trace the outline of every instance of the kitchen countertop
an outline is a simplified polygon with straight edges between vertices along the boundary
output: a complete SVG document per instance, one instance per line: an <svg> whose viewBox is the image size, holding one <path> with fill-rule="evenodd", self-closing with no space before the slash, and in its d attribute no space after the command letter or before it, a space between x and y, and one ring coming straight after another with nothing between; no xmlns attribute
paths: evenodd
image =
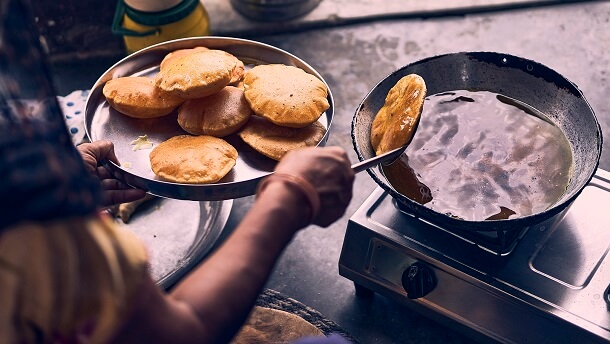
<svg viewBox="0 0 610 344"><path fill-rule="evenodd" d="M375 20L397 18L406 19L454 15L457 16L467 14L553 5L575 1L557 0L462 0L440 1L400 0L369 0L365 1L343 0L323 0L309 12L290 20L278 21L252 20L241 15L231 7L230 1L222 0L205 0L204 3L212 21L210 27L213 34L225 36L259 36L263 34L294 32L308 29L368 22Z"/></svg>
<svg viewBox="0 0 610 344"><path fill-rule="evenodd" d="M559 72L579 87L595 111L603 131L610 130L610 104L607 100L610 89L608 74L610 70L610 3L602 1L455 16L439 16L426 19L412 18L389 18L348 25L321 27L299 32L257 35L249 38L279 47L305 60L323 76L329 85L335 99L335 111L328 145L338 145L346 149L352 161L358 161L350 137L351 119L360 101L376 83L397 68L426 57L457 51L495 51L519 56L537 61ZM365 172L356 176L353 199L344 216L328 228L309 227L298 233L284 252L266 286L308 305L336 323L362 343L467 343L471 340L380 295L369 298L356 297L353 282L338 275L338 262L348 219L377 186ZM74 90L90 87L100 74L116 61L106 57L83 62L59 63L54 66L60 96ZM226 234L230 233L254 201L252 197L236 199L226 228ZM608 170L610 166L606 141L599 167Z"/></svg>

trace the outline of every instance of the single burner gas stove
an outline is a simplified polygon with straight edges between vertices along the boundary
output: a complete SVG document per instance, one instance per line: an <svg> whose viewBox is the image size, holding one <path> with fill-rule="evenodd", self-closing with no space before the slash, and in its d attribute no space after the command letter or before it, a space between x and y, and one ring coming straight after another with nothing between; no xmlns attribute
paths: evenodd
<svg viewBox="0 0 610 344"><path fill-rule="evenodd" d="M375 292L394 299L421 313L480 341L494 341L520 343L603 343L610 342L610 303L608 292L610 281L610 173L599 168L594 177L570 207L562 215L531 227L500 233L455 232L435 226L402 211L391 196L378 187L349 220L339 263L339 274L355 282L357 295Z"/></svg>

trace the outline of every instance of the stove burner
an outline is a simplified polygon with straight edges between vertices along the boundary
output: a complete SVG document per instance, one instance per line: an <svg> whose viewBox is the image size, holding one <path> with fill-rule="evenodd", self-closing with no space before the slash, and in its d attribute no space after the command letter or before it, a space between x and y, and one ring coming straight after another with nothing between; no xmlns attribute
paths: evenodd
<svg viewBox="0 0 610 344"><path fill-rule="evenodd" d="M443 231L493 254L504 256L510 254L517 245L519 241L526 233L529 227L521 228L517 228L509 230L485 231L468 231L456 228L444 228L428 221L410 214L405 205L393 199L392 202L402 215L413 217L423 222ZM400 229L395 229L399 231Z"/></svg>
<svg viewBox="0 0 610 344"><path fill-rule="evenodd" d="M477 340L516 343L531 342L566 343L610 343L610 232L608 225L609 217L607 206L610 202L610 173L599 169L592 180L566 211L541 223L517 230L485 232L441 228L401 210L396 200L379 188L374 191L348 221L339 263L339 274L353 281L358 295L378 293L391 298L437 321L459 330Z"/></svg>

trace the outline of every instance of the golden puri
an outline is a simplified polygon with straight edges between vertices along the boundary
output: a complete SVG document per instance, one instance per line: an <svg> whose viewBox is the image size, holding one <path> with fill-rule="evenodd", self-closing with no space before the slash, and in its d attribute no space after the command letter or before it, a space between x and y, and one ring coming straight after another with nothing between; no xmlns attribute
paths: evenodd
<svg viewBox="0 0 610 344"><path fill-rule="evenodd" d="M232 55L223 51L210 49L210 50L196 52L180 57L169 63L163 68L159 72L155 78L155 83L157 87L177 97L185 99L194 99L204 97L216 93L232 82L236 69L239 69L240 61Z"/></svg>
<svg viewBox="0 0 610 344"><path fill-rule="evenodd" d="M170 113L184 101L180 98L176 97L161 90L156 87L152 78L142 77L120 77L106 82L103 89L103 93L110 106L119 112L131 117L138 118L153 118L163 116Z"/></svg>
<svg viewBox="0 0 610 344"><path fill-rule="evenodd" d="M223 137L235 132L241 128L246 123L253 113L247 102L241 89L232 86L228 86L218 92L209 96L185 101L178 111L178 124L187 132L196 135L209 135L219 137Z"/></svg>
<svg viewBox="0 0 610 344"><path fill-rule="evenodd" d="M278 125L287 127L298 128L304 127L316 122L329 107L327 86L321 80L299 68L280 64L257 65L247 72L244 78L244 86L246 99L256 114Z"/></svg>
<svg viewBox="0 0 610 344"><path fill-rule="evenodd" d="M318 121L302 128L292 128L279 126L257 116L252 116L248 122L239 133L240 138L255 150L260 153L270 158L278 161L289 151L296 149L315 146L321 141L326 132L326 128Z"/></svg>
<svg viewBox="0 0 610 344"><path fill-rule="evenodd" d="M401 79L391 88L386 97L385 102L374 118L371 130L371 143L377 155L400 147L410 142L414 133L414 129L418 123L420 117L427 91L425 83L421 76L414 74L409 74Z"/></svg>
<svg viewBox="0 0 610 344"><path fill-rule="evenodd" d="M180 135L171 138L157 145L150 153L150 161L153 172L163 180L179 183L200 184L215 183L229 173L236 163L238 152L232 145L222 139L210 136L200 136Z"/></svg>

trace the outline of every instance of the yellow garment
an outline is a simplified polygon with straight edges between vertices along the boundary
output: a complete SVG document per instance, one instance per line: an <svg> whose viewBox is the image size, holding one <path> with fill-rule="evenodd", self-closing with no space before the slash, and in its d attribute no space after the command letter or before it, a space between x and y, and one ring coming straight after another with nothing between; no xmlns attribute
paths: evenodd
<svg viewBox="0 0 610 344"><path fill-rule="evenodd" d="M147 271L147 256L143 246L135 235L114 226L110 219L95 217L73 219L41 223L23 223L4 231L0 236L0 343L14 343L55 342L58 338L72 340L85 335L85 342L100 343L109 340L130 310L132 301Z"/></svg>

